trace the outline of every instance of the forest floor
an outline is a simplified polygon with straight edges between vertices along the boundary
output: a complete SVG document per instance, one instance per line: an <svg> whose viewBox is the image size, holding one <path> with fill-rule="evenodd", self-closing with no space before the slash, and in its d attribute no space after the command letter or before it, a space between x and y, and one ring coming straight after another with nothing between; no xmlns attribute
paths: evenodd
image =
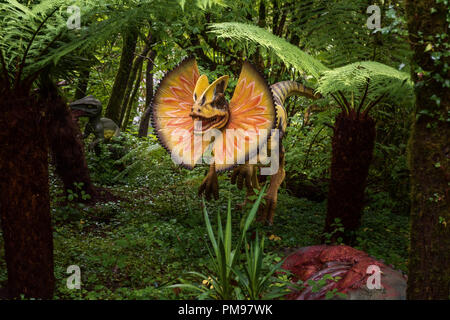
<svg viewBox="0 0 450 320"><path fill-rule="evenodd" d="M188 292L165 288L169 284L174 284L189 271L197 271L207 274L210 260L207 248L208 241L201 206L201 201L197 195L197 189L203 177L204 167L190 171L177 168L172 165L168 156L162 163L148 168L145 175L127 183L102 185L119 199L88 206L71 202L61 202L61 188L55 177L51 174L52 215L54 227L54 243L56 287L55 299L172 299L193 298ZM259 229L266 237L266 258L275 262L285 257L287 253L299 247L319 244L326 213L326 202L315 202L291 196L285 189L281 188L273 227L266 226ZM409 224L407 216L398 214L387 208L381 194L365 207L362 226L358 235L358 248L406 272L407 252L409 240ZM238 210L236 204L243 201L245 193L230 185L228 174L219 175L220 199L206 204L213 223L219 210L224 217L227 207L227 199L231 197L233 212L233 229L237 231L241 218L248 208ZM68 275L66 271L69 265L77 265L81 268L82 285L80 290L68 290L66 284ZM0 286L5 285L7 280L3 241L0 236Z"/></svg>

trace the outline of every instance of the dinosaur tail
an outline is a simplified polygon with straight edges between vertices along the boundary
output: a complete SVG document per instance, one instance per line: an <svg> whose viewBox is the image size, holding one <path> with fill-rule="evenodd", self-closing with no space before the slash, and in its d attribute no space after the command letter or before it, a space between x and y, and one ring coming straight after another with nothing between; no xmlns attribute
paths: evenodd
<svg viewBox="0 0 450 320"><path fill-rule="evenodd" d="M284 102L286 98L292 95L298 95L313 99L319 99L320 95L314 93L313 89L306 87L299 83L294 81L283 81L275 83L271 87L275 104L283 106Z"/></svg>
<svg viewBox="0 0 450 320"><path fill-rule="evenodd" d="M315 94L313 89L306 87L299 83L294 81L284 81L273 84L271 87L274 99L277 115L277 121L275 127L280 130L280 137L283 137L287 127L287 115L286 110L283 105L287 97L294 95L298 95L306 97L312 99L317 99L321 97L320 94Z"/></svg>

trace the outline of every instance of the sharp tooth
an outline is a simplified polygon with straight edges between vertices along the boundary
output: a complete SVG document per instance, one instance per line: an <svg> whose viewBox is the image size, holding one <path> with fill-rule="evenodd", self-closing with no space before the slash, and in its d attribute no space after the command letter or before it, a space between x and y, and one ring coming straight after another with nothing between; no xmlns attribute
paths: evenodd
<svg viewBox="0 0 450 320"><path fill-rule="evenodd" d="M201 121L194 121L194 130L197 131L201 131L202 129L202 125Z"/></svg>

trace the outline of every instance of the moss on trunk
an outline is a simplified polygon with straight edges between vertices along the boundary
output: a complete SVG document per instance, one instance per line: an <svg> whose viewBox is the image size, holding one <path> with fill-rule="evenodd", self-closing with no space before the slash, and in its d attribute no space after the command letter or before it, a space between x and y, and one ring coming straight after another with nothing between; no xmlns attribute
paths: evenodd
<svg viewBox="0 0 450 320"><path fill-rule="evenodd" d="M137 41L138 32L135 30L129 30L129 32L124 35L123 40L123 45L119 68L116 75L113 87L109 101L106 109L105 116L111 119L116 123L120 123L120 117L122 104L127 86L128 81L132 67Z"/></svg>
<svg viewBox="0 0 450 320"><path fill-rule="evenodd" d="M411 172L411 237L407 297L409 299L450 299L450 234L449 185L450 127L447 121L448 115L450 95L448 90L439 79L448 79L448 72L445 71L444 64L450 65L449 56L441 55L440 59L433 59L431 54L440 52L444 53L448 50L435 35L448 34L448 26L449 8L442 3L438 5L435 0L410 1L406 2L408 21L409 37L414 53L412 64L413 78L415 85L416 102L413 127L409 143L409 164ZM431 50L425 50L429 43L433 46Z"/></svg>
<svg viewBox="0 0 450 320"><path fill-rule="evenodd" d="M153 76L153 71L154 63L153 61L156 55L156 52L152 50L149 54L149 61L147 62L145 75L146 79L146 88L145 105L145 109L141 118L139 126L138 135L140 137L146 137L148 134L148 130L150 119L152 109L151 105L153 97L153 91L154 87L153 82L154 77Z"/></svg>

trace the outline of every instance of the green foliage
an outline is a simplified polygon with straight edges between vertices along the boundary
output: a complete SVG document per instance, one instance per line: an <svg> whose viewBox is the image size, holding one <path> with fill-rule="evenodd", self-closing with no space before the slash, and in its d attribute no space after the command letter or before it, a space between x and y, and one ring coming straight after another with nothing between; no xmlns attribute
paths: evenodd
<svg viewBox="0 0 450 320"><path fill-rule="evenodd" d="M232 282L234 281L233 270L240 258L241 250L241 246L245 238L247 231L255 217L264 192L264 187L260 193L258 199L244 222L241 234L236 245L232 249L231 202L230 198L228 202L227 217L225 228L223 230L220 214L219 212L217 216L218 225L217 238L214 234L208 215L204 201L203 202L203 213L205 221L207 233L211 243L212 248L209 249L212 264L212 268L214 275L210 277L212 285L208 288L200 287L185 283L172 286L175 287L193 289L200 292L199 299L205 298L209 296L218 299L230 300L237 295ZM191 271L191 273L206 279L205 275Z"/></svg>
<svg viewBox="0 0 450 320"><path fill-rule="evenodd" d="M9 0L0 4L0 54L2 65L6 72L8 81L12 80L18 83L26 79L33 80L33 76L41 72L46 68L58 65L58 68L53 69L53 75L66 76L66 73L75 68L74 60L81 64L86 60L75 54L75 51L88 51L105 42L126 29L132 24L141 23L147 19L149 12L165 9L171 9L177 2L155 1L116 1L112 1L106 6L101 2L89 0L81 0L75 3L67 0L43 0L29 7L21 4L15 0ZM81 29L68 29L67 24L70 15L67 11L68 6L77 5L80 10L81 24Z"/></svg>
<svg viewBox="0 0 450 320"><path fill-rule="evenodd" d="M67 85L59 88L69 102L78 84L77 76L84 67L90 69L87 94L94 94L106 107L121 55L122 33L130 26L139 28L138 54L143 48L145 35L150 31L154 40L151 47L155 54L153 71L155 82L187 55L195 55L201 71L211 80L225 74L231 75L228 94L233 91L244 58L258 66L271 84L281 80L299 80L327 95L341 90L352 104L357 106L369 77L370 83L365 108L381 94L388 94L372 114L377 120L377 140L367 185L367 201L361 227L357 234L357 248L406 271L409 236L409 172L406 161L406 141L409 135L412 94L408 58L410 53L402 6L388 1L382 7L382 29L374 32L365 28L365 2L339 0L289 1L196 1L131 0L107 2L50 0L25 2L10 0L0 3L0 57L6 62L0 66L0 82L6 70L10 84L18 75L18 68L23 68L20 81L44 68L50 70L54 81L66 80ZM228 210L246 195L230 184L226 173L219 176L221 198L230 197L230 203L221 200L205 204L204 210L210 212L227 210L227 220L220 232L214 232L218 255L213 247L209 256L205 241L211 241L203 225L205 217L199 214L202 204L195 194L207 168L201 167L189 171L174 165L166 151L157 145L152 130L146 139L137 139L134 126L110 142L100 145L100 153L85 152L93 181L121 199L107 199L95 204L78 203L76 196L87 198L78 185L65 193L60 182L51 170L50 183L55 242L56 299L184 299L194 297L189 290L174 291L166 286L194 267L202 274L197 292L204 298L219 298L216 289L234 298L247 299L272 298L285 290L290 275L274 272L287 252L299 247L320 244L326 211L326 202L293 197L289 184L293 180L322 186L325 194L329 173L332 131L329 127L340 110L327 98L313 102L320 107L304 118L312 102L301 98L286 103L290 123L283 141L286 151L286 183L280 188L275 223L272 227L258 226L257 239L249 241L241 235L227 232L244 226L247 216L236 209L228 218ZM420 69L412 70L424 78L416 86L432 78L448 88L447 72L448 35L436 34L432 39L419 36L418 40L442 72L436 75ZM65 287L67 265L78 264L82 270L82 290L70 290ZM67 7L74 4L80 6L82 29L67 30ZM0 285L7 283L3 244L0 236ZM135 114L142 115L144 107L144 81L140 81ZM418 116L438 117L433 108L418 111ZM433 95L430 106L443 104L443 97ZM220 219L210 221L211 230L219 230ZM309 285L319 288L332 279ZM428 201L433 204L441 196L436 193ZM340 296L338 292L330 291L325 298ZM443 218L438 221L443 228L449 221ZM443 168L444 163L435 161L432 165ZM265 17L259 15L262 4L265 8ZM233 268L228 265L235 251ZM235 250L240 240L241 250Z"/></svg>
<svg viewBox="0 0 450 320"><path fill-rule="evenodd" d="M228 202L227 216L225 228L222 227L220 212L217 216L218 224L217 236L215 235L204 202L203 207L204 216L207 232L212 248L209 248L212 275L208 276L198 272L188 272L203 280L201 285L194 285L185 280L181 279L182 283L170 286L170 288L183 288L197 292L197 299L203 299L207 298L228 300L233 299L250 299L250 300L279 298L290 292L286 287L289 283L288 281L281 282L278 278L274 277L275 272L281 268L282 261L270 266L264 258L264 239L260 240L258 236L252 243L248 244L246 234L257 213L265 188L263 187L249 213L245 216L241 224L242 228L236 244L233 249L233 243L231 211L231 198ZM245 262L241 266L241 246L245 242Z"/></svg>
<svg viewBox="0 0 450 320"><path fill-rule="evenodd" d="M271 267L267 267L267 262L264 258L264 237L260 240L257 232L256 239L249 245L247 241L245 247L245 263L242 271L237 268L233 268L232 270L237 276L241 292L240 290L238 297L241 299L246 298L250 300L266 300L280 298L291 292L287 287L289 285L293 286L287 279L283 280L282 277L274 277L275 273L280 270L283 263L283 259ZM265 273L264 269L269 269Z"/></svg>
<svg viewBox="0 0 450 320"><path fill-rule="evenodd" d="M339 110L336 108L325 108L325 110L317 112L312 112L309 116L308 123L305 123L305 111L296 113L290 120L286 135L283 141L286 151L286 169L289 178L314 180L328 178L331 158L331 144L332 130L325 124L331 124Z"/></svg>
<svg viewBox="0 0 450 320"><path fill-rule="evenodd" d="M331 242L331 238L337 233L341 233L341 234L345 232L341 219L338 218L337 217L331 225L332 229L333 228L331 232L327 232L323 233L323 236L325 240L325 244L332 244ZM338 237L335 244L339 244L337 245L343 244L343 240L342 237Z"/></svg>
<svg viewBox="0 0 450 320"><path fill-rule="evenodd" d="M293 9L298 18L293 22L300 39L300 46L314 52L325 65L331 68L340 67L353 62L371 60L397 67L408 65L411 54L407 40L406 24L403 18L401 10L398 5L388 3L378 4L381 10L381 30L370 30L366 25L369 14L365 13L369 4L377 4L366 1L353 1L339 0L333 1L317 0L315 1L300 1Z"/></svg>
<svg viewBox="0 0 450 320"><path fill-rule="evenodd" d="M92 180L102 185L110 185L115 183L117 177L123 169L123 166L120 159L125 156L134 145L135 141L132 136L122 132L119 137L114 137L108 142L99 143L96 147L97 148L96 152L90 151L86 151L86 158L88 161L88 166Z"/></svg>
<svg viewBox="0 0 450 320"><path fill-rule="evenodd" d="M161 157L165 155L165 150L158 144L154 135L151 135L144 139L136 139L131 150L115 162L122 165L126 168L123 170L114 177L114 181L120 181L145 178L145 175L148 170L149 166L159 165L157 164L161 162Z"/></svg>
<svg viewBox="0 0 450 320"><path fill-rule="evenodd" d="M388 95L393 98L400 97L401 100L405 101L405 95L409 100L409 106L413 101L413 97L412 82L408 73L399 71L391 67L377 62L368 61L358 62L347 65L331 70L325 71L319 80L317 91L324 95L331 94L341 91L345 93L353 95L352 103L361 101L364 94L366 86L369 82L367 99L367 103L361 107L361 111L372 102L382 95ZM355 110L358 106L353 104L352 106Z"/></svg>
<svg viewBox="0 0 450 320"><path fill-rule="evenodd" d="M217 23L211 25L211 30L220 37L230 38L235 41L241 40L258 43L262 47L269 49L278 56L283 63L318 80L317 92L326 95L332 95L338 93L340 98L335 101L342 107L348 111L349 108L361 110L368 109L379 102L379 98L388 95L398 97L408 96L412 103L412 84L407 73L402 72L381 63L370 61L364 61L351 63L342 67L335 68L331 70L326 67L318 60L287 41L274 35L265 29L248 24L236 23ZM344 94L351 95L350 106L345 101Z"/></svg>
<svg viewBox="0 0 450 320"><path fill-rule="evenodd" d="M338 276L334 277L329 274L325 274L322 278L315 281L310 279L307 282L308 285L311 286L311 292L315 293L318 292L326 285L330 282L337 282L342 278ZM325 297L327 300L331 299L335 297L346 298L347 296L346 294L339 292L338 293L336 287L335 289L327 291Z"/></svg>
<svg viewBox="0 0 450 320"><path fill-rule="evenodd" d="M249 41L257 43L263 47L272 51L286 64L315 77L315 78L319 78L320 74L327 69L321 62L311 56L285 40L274 35L270 32L266 30L249 24L237 23L216 23L211 25L211 31L218 35L219 38L229 38L235 41Z"/></svg>
<svg viewBox="0 0 450 320"><path fill-rule="evenodd" d="M88 194L85 194L87 193L83 190L82 190L84 183L82 182L76 183L78 182L74 182L74 190L69 189L65 190L67 191L67 200L70 201L76 200L79 198L81 198L81 200L88 200L92 197Z"/></svg>

